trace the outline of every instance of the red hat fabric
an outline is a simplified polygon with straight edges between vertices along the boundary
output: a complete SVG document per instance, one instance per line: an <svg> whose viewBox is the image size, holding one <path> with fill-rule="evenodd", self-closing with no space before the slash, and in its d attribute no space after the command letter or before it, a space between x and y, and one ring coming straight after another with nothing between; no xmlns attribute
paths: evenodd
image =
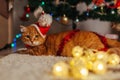
<svg viewBox="0 0 120 80"><path fill-rule="evenodd" d="M45 38L47 33L50 28L50 26L41 26L37 23L31 25L34 26L42 37Z"/></svg>

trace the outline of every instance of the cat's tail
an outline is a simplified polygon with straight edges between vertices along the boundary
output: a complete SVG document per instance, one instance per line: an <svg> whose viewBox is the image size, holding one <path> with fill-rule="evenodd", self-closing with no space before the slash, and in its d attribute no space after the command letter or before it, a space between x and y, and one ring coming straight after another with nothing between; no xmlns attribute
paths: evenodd
<svg viewBox="0 0 120 80"><path fill-rule="evenodd" d="M109 47L119 47L120 49L120 41L112 39L107 38L107 43Z"/></svg>
<svg viewBox="0 0 120 80"><path fill-rule="evenodd" d="M107 43L110 48L109 47L108 52L118 54L120 57L120 42L116 40L111 39L107 39Z"/></svg>

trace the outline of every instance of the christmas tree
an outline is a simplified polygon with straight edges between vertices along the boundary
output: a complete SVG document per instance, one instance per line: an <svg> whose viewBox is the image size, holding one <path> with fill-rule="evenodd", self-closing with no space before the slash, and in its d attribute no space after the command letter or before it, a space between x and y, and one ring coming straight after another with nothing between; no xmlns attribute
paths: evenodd
<svg viewBox="0 0 120 80"><path fill-rule="evenodd" d="M28 12L29 14L29 7L31 12L35 12L33 11L40 6L44 9L45 12L51 14L55 20L57 18L63 17L63 19L68 20L68 19L72 20L73 24L73 29L77 28L76 27L75 22L83 21L89 19L89 18L94 19L100 19L102 21L107 21L119 23L120 21L120 0L28 0L28 4L29 6L26 10L25 8L25 12L24 16L29 17ZM78 12L76 8L77 6L80 2L82 2L86 3L87 6L86 11L82 12L82 14L80 14L79 10Z"/></svg>

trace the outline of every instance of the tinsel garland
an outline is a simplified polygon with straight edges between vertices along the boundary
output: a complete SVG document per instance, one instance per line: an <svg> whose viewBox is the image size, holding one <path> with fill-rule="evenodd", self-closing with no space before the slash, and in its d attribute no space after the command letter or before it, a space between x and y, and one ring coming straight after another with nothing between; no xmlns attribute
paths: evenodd
<svg viewBox="0 0 120 80"><path fill-rule="evenodd" d="M69 33L64 37L59 45L59 48L57 52L57 56L60 56L61 52L62 52L64 47L67 42L69 42L69 41L75 34L75 33L79 31L80 30L74 30Z"/></svg>

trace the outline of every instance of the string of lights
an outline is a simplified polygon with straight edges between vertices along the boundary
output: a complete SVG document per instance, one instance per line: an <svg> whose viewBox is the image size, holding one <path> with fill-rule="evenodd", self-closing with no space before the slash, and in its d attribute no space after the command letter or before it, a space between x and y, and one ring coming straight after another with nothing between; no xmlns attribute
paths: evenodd
<svg viewBox="0 0 120 80"><path fill-rule="evenodd" d="M90 18L95 19L99 18L100 20L114 22L120 22L120 1L118 0L83 0L85 1L81 0L74 0L76 1L72 0L35 0L37 1L32 0L28 0L28 3L30 7L32 13L38 6L42 6L45 11L46 12L51 14L56 20L57 17L57 19L62 16L66 15L67 18L72 20L76 22L83 21ZM80 12L76 10L76 8L79 3L79 2L83 2L86 3L86 4L88 7L85 12L84 12L81 14L78 13ZM91 4L93 4L93 7L91 8L89 8L90 3Z"/></svg>

